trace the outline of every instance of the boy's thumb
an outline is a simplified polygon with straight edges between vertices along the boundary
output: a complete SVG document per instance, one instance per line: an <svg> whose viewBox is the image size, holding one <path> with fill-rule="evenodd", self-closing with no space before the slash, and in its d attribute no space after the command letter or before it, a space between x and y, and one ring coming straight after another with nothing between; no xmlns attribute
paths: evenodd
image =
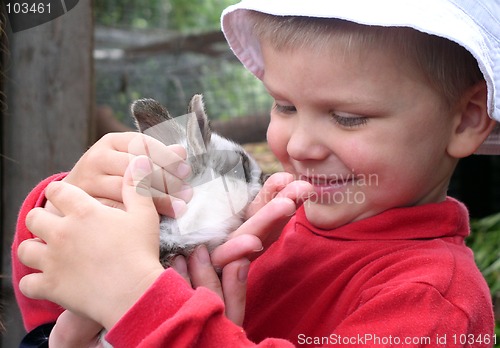
<svg viewBox="0 0 500 348"><path fill-rule="evenodd" d="M156 210L152 199L151 186L153 166L151 160L146 156L137 156L131 160L126 170L124 177L122 190L123 202L127 211L128 211L137 207L144 207Z"/></svg>

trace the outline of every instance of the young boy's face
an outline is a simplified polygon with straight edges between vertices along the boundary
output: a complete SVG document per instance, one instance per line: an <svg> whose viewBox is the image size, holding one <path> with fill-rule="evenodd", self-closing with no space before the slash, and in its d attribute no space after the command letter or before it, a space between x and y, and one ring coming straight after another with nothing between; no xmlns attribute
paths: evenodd
<svg viewBox="0 0 500 348"><path fill-rule="evenodd" d="M314 184L316 194L305 205L307 217L317 227L328 229L375 215L387 209L442 201L445 197L450 177L457 161L446 153L454 122L443 99L412 64L404 61L395 49L374 47L362 54L361 49L352 49L348 54L343 46L332 44L323 49L293 49L277 50L264 41L262 47L265 69L263 81L270 94L275 100L267 135L270 147L287 171Z"/></svg>

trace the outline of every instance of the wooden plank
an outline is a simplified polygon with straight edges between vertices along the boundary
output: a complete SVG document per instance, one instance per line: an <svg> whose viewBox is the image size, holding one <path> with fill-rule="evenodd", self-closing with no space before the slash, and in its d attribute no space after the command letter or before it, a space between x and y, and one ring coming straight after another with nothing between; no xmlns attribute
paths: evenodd
<svg viewBox="0 0 500 348"><path fill-rule="evenodd" d="M10 275L10 247L20 205L30 190L42 179L54 173L69 170L85 150L89 144L93 106L93 73L92 44L93 29L91 1L80 1L76 7L64 15L52 21L31 29L15 33L9 33L9 57L1 70L6 74L5 89L8 110L2 115L2 178L3 193L2 246L3 275ZM21 338L25 334L13 296L11 282L3 281L2 294L4 306L4 319L7 331L2 338L2 347L17 347Z"/></svg>
<svg viewBox="0 0 500 348"><path fill-rule="evenodd" d="M5 59L6 46L7 42L6 31L6 15L0 10L0 120L3 119L4 105L5 105L4 84L5 81L3 71L3 63ZM3 309L2 302L0 302L0 335L5 333L3 314ZM2 221L4 216L3 211L3 200L0 200L0 221ZM2 273L0 273L0 289L3 288L4 277ZM0 178L2 178L3 168L3 162L0 157ZM4 181L0 180L0 192L3 192L3 182ZM0 156L3 154L2 143L0 141ZM2 134L3 123L0 121L0 134ZM2 240L3 228L0 228L0 240ZM2 268L2 258L0 258L0 271ZM3 296L0 296L0 301L2 301ZM0 248L0 253L4 254L3 253ZM0 341L0 347L3 345Z"/></svg>
<svg viewBox="0 0 500 348"><path fill-rule="evenodd" d="M170 37L159 42L151 43L144 45L126 48L124 53L128 57L150 56L152 54L178 54L181 52L194 52L214 57L217 57L223 55L227 55L227 47L225 44L226 41L224 35L221 30L216 30L207 32L191 34L180 34L173 37ZM232 54L230 58L235 58Z"/></svg>

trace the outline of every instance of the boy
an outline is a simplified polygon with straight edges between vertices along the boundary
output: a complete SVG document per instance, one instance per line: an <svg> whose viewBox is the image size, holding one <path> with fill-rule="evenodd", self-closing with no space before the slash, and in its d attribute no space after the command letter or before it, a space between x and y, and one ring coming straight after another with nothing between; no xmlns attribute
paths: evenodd
<svg viewBox="0 0 500 348"><path fill-rule="evenodd" d="M151 200L134 194L133 183L145 178L147 189L152 183L150 163L142 155L112 171L118 179L104 197L124 203L125 211L99 205L86 194L98 195L76 178L97 167L96 160L81 161L65 179L79 187L58 183L48 186L46 192L50 210L24 208L14 248L15 280L20 280L18 296L28 329L56 319L61 311L44 301L44 320L26 306L35 303L24 296L52 301L72 311L62 315L57 323L72 326L83 322L94 328L62 337L63 329L54 330L59 341L76 342L102 326L109 330L107 340L116 346L232 346L313 346L345 344L356 346L490 346L495 342L490 294L463 239L469 234L466 207L446 195L447 186L458 159L472 154L483 144L500 117L498 106L498 45L498 5L452 1L414 2L248 0L229 8L223 16L223 30L236 55L264 84L274 101L268 133L268 144L291 177L283 174L265 187L259 198L266 202L275 194L286 197L253 207L256 212L228 243L233 246L231 257L227 245L212 254L211 263L223 267L222 289L203 247L185 264L180 258L174 269L162 270L157 259L157 221ZM252 233L265 241L304 195L309 195L277 239L252 265L246 279L247 264L239 258L260 247L253 238L251 248L233 243ZM169 148L170 157L183 157L182 149ZM34 274L16 261L16 253L26 266L43 271ZM248 288L244 321L241 327L245 292ZM24 226L24 218L29 229L45 243L33 238ZM117 186L125 171L121 198ZM116 246L120 233L127 234L126 240ZM46 182L32 196L39 197ZM488 150L499 150L487 141Z"/></svg>

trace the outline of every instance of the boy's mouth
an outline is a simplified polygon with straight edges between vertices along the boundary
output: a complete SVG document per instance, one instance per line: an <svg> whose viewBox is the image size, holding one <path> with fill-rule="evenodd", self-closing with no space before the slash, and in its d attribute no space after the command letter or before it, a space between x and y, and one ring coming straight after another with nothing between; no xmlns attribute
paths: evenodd
<svg viewBox="0 0 500 348"><path fill-rule="evenodd" d="M299 176L300 180L308 181L310 183L315 187L322 189L326 189L328 188L333 189L337 189L349 185L349 184L354 185L355 181L355 177L352 173L345 175L338 175L328 176L324 175L304 176L303 175Z"/></svg>

